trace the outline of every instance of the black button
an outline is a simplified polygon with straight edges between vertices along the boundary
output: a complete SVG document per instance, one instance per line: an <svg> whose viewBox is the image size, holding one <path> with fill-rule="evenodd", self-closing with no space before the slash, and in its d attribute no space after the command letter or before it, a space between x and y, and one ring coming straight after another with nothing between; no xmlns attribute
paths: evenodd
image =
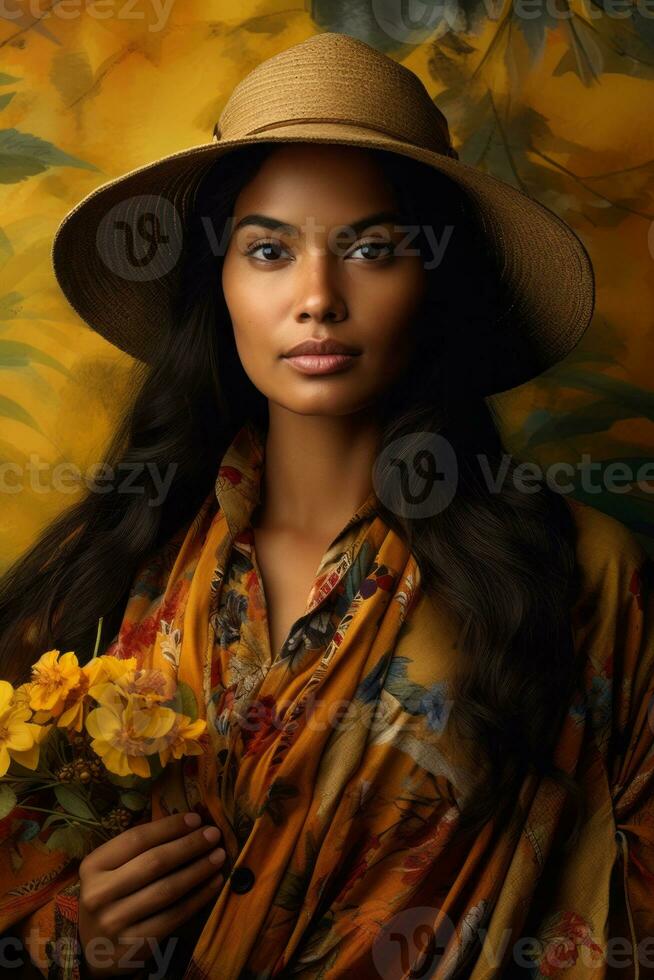
<svg viewBox="0 0 654 980"><path fill-rule="evenodd" d="M247 892L252 888L255 880L255 876L251 869L245 866L241 866L234 869L230 877L230 884L233 891L240 894Z"/></svg>

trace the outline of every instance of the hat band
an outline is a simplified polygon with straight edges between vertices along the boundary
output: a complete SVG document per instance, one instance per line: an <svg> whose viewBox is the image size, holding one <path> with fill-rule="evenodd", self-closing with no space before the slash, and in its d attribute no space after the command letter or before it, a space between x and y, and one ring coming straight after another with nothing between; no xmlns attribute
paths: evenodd
<svg viewBox="0 0 654 980"><path fill-rule="evenodd" d="M341 118L319 117L303 117L276 121L248 130L244 136L256 135L263 132L292 125L313 124L337 124L362 128L378 134L382 134L392 139L415 145L415 142L406 138L406 134L403 134L377 126L372 126L368 123L352 119L345 120ZM427 146L428 149L434 149L441 154L454 157L458 156L452 146L448 143L442 143L438 146ZM221 137L220 124L216 123L213 132L213 141L219 141Z"/></svg>

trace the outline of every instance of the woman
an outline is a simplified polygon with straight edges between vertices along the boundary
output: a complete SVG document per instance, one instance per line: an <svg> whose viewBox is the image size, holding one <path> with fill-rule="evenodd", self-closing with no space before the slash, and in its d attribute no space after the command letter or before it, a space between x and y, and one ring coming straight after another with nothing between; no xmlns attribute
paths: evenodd
<svg viewBox="0 0 654 980"><path fill-rule="evenodd" d="M23 841L19 870L3 855L2 926L25 939L38 966L39 940L79 939L86 976L131 975L147 959L173 977L388 977L639 976L638 944L654 927L653 731L648 714L654 679L650 562L623 525L532 480L526 490L512 464L496 485L504 448L486 395L531 378L573 348L589 322L593 303L592 269L581 242L552 212L456 159L445 121L414 75L357 40L323 33L264 62L237 87L221 117L214 144L175 155L99 189L68 216L55 238L54 265L65 295L92 326L147 364L134 404L106 457L112 462L140 463L139 494L95 493L57 521L3 581L1 676L22 681L42 650L55 646L90 655L97 618L103 617L105 651L191 684L210 732L211 751L168 767L152 791L152 819L103 844L76 867ZM75 951L50 942L49 976L77 976ZM112 234L137 228L153 247L146 261L130 246L126 265ZM341 345L345 354L304 355L297 345L327 341ZM183 217L183 249L177 253L176 220L166 225L165 197ZM161 191L144 222L138 208L156 186ZM163 481L175 470L161 501L152 471ZM188 809L201 814L202 827L185 824Z"/></svg>

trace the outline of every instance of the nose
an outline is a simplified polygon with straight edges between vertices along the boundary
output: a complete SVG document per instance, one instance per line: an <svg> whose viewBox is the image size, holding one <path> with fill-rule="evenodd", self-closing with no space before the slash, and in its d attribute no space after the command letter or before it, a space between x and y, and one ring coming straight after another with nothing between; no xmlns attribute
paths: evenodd
<svg viewBox="0 0 654 980"><path fill-rule="evenodd" d="M347 317L347 304L337 282L330 258L329 250L325 249L324 253L304 254L299 273L298 294L295 311L296 322L304 322L313 320L317 322L339 322Z"/></svg>

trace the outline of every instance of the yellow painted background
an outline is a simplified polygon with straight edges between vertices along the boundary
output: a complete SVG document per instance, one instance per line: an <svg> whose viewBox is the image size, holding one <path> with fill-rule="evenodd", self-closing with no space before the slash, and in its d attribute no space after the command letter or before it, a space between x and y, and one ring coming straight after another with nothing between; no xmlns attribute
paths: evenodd
<svg viewBox="0 0 654 980"><path fill-rule="evenodd" d="M637 25L589 17L590 3L570 5L570 20L525 29L509 5L468 32L462 22L444 33L434 30L418 43L400 42L383 32L384 3L330 2L279 3L176 0L161 18L154 0L104 2L93 15L84 3L6 3L0 23L0 462L4 476L0 504L0 571L31 543L41 528L85 491L81 484L72 493L34 490L25 476L21 492L7 492L11 463L23 469L32 454L51 466L68 462L84 470L98 461L128 396L130 359L89 330L70 308L56 285L50 261L51 242L63 215L96 186L160 156L209 139L234 83L263 59L319 30L341 30L366 39L416 71L446 113L460 156L522 186L560 214L581 235L594 260L598 285L596 314L592 326L573 355L538 379L498 398L510 451L545 465L561 459L575 464L584 451L594 460L626 459L635 465L654 458L654 231L654 124L653 120L654 20ZM649 484L624 493L574 494L626 522L650 551L654 550L654 468Z"/></svg>

